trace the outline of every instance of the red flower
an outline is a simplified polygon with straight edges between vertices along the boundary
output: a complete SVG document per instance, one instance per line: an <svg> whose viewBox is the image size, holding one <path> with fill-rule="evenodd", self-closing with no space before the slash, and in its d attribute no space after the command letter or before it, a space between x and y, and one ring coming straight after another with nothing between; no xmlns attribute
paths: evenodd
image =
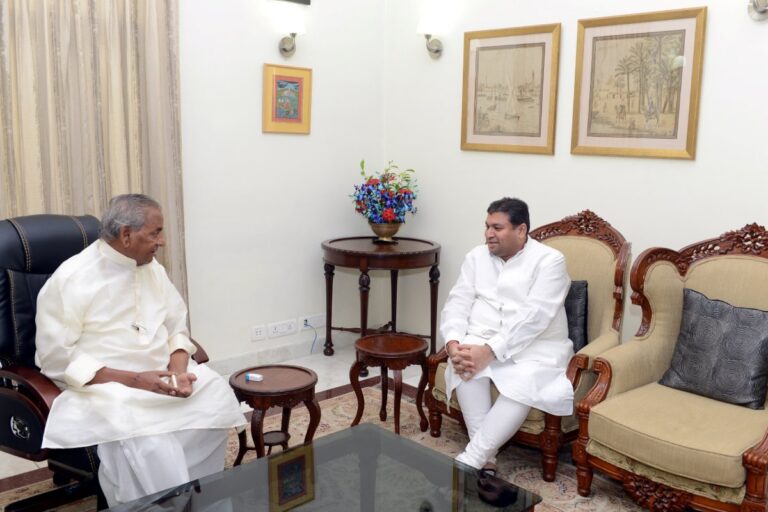
<svg viewBox="0 0 768 512"><path fill-rule="evenodd" d="M378 185L380 182L380 180L374 177L373 177L369 179L367 183L369 185Z"/></svg>
<svg viewBox="0 0 768 512"><path fill-rule="evenodd" d="M387 222L391 222L395 220L396 216L394 210L391 208L387 208L382 212L382 216L385 221Z"/></svg>
<svg viewBox="0 0 768 512"><path fill-rule="evenodd" d="M399 189L398 193L402 195L407 194L413 194L412 190L406 187Z"/></svg>

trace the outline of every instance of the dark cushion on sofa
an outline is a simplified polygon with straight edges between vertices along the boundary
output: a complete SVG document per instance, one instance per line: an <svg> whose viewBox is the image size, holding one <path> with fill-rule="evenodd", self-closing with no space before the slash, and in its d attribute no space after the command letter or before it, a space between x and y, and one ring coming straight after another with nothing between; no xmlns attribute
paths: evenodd
<svg viewBox="0 0 768 512"><path fill-rule="evenodd" d="M587 281L573 281L566 297L564 305L566 312L569 336L574 345L574 353L587 345L587 314L588 298Z"/></svg>
<svg viewBox="0 0 768 512"><path fill-rule="evenodd" d="M664 385L722 401L748 407L752 409L763 409L766 396L766 385L768 381L768 312L750 308L740 308L719 300L713 300L692 289L685 289L681 327L670 367L659 382Z"/></svg>

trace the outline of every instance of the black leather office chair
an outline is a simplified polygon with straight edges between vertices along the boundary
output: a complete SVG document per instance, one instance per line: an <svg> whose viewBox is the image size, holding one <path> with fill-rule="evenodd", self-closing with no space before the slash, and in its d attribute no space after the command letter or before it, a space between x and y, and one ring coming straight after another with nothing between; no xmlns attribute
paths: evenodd
<svg viewBox="0 0 768 512"><path fill-rule="evenodd" d="M0 450L33 461L47 460L55 483L64 487L10 505L4 510L46 510L93 494L97 495L99 509L106 508L106 502L98 484L97 474L99 462L95 446L75 449L42 449L41 444L46 420L53 401L60 392L57 386L34 366L37 297L42 286L63 261L80 252L99 237L100 222L94 216L33 215L0 221ZM198 364L208 362L208 355L193 339L198 350L193 357Z"/></svg>
<svg viewBox="0 0 768 512"><path fill-rule="evenodd" d="M99 508L107 507L96 478L99 463L95 447L63 450L41 449L42 436L50 407L59 390L54 383L40 373L34 362L36 329L35 322L37 296L44 283L62 262L81 251L98 238L100 223L93 216L33 215L0 221L0 450L29 460L38 461L47 459L55 483L61 485L76 480L74 484L37 498L40 505L54 507L58 504L95 493L99 495Z"/></svg>

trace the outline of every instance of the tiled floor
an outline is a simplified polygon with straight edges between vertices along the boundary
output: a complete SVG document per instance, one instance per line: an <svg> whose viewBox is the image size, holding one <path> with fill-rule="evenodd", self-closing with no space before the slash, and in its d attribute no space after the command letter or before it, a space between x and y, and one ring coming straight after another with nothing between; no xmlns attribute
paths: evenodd
<svg viewBox="0 0 768 512"><path fill-rule="evenodd" d="M336 353L330 357L322 355L322 346L316 346L313 354L290 360L281 362L281 364L290 364L302 366L313 369L318 375L318 383L315 391L323 391L349 384L349 370L355 359L355 353L353 343L348 339L340 337L335 345ZM48 466L46 461L37 463L0 452L0 479ZM420 371L418 367L410 367L403 371L403 383L417 387L420 375ZM370 377L378 376L378 369L371 369Z"/></svg>

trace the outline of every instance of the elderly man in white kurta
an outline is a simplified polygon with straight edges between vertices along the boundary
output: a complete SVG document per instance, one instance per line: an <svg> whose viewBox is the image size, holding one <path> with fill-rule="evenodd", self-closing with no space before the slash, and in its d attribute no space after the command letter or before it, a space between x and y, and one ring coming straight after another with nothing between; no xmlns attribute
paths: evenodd
<svg viewBox="0 0 768 512"><path fill-rule="evenodd" d="M153 257L164 243L162 214L158 203L146 196L133 194L114 197L102 221L102 238L62 264L39 293L37 314L36 361L42 372L57 383L64 391L55 399L46 424L43 448L69 448L98 445L100 483L110 507L223 470L228 429L246 424L232 390L217 373L189 359L196 349L188 337L186 306L161 265Z"/></svg>
<svg viewBox="0 0 768 512"><path fill-rule="evenodd" d="M442 312L441 331L449 357L449 364L445 376L448 397L455 389L471 441L456 459L495 475L495 458L499 448L515 434L533 407L555 415L570 415L573 407L573 387L564 372L573 353L572 343L568 338L567 323L563 305L570 283L563 254L528 237L529 218L527 204L517 199L503 198L489 205L485 232L486 244L472 249L464 260L457 283L452 289ZM501 395L493 404L489 390L492 382Z"/></svg>

